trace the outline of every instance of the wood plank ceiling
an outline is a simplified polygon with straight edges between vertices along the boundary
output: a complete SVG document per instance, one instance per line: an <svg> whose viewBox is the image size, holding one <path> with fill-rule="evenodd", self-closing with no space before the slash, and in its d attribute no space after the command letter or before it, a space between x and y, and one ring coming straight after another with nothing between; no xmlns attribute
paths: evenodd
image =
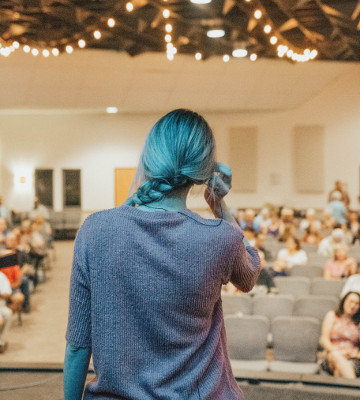
<svg viewBox="0 0 360 400"><path fill-rule="evenodd" d="M285 59L295 60L285 53L290 50L294 53L305 54L313 50L317 52L317 60L360 61L360 0L213 0L208 4L194 4L187 0L127 0L1 0L0 5L0 44L2 48L11 47L14 40L20 44L20 49L27 45L40 51L56 48L61 52L66 51L66 46L79 49L79 39L88 48L99 48L126 52L132 56L147 52L162 52L166 54L167 49L166 34L170 35L168 47L176 48L177 54L193 54L200 53L202 59L231 55L234 49L239 48L247 49L248 55L255 54L259 58L279 58L279 45L284 47ZM206 33L212 29L224 29L224 36L219 38L209 38ZM99 31L102 36L98 39L94 38L94 31ZM268 24L271 31L267 33L263 30ZM166 32L167 24L171 24L171 32ZM163 15L164 10L169 10L169 17ZM133 8L131 12L127 11L129 7ZM109 27L109 18L113 20Z"/></svg>

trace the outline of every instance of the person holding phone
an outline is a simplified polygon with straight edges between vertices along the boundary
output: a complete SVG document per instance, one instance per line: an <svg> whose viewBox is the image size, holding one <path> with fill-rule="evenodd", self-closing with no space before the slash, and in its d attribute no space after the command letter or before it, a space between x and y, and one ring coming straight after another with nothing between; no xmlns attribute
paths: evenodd
<svg viewBox="0 0 360 400"><path fill-rule="evenodd" d="M231 282L243 292L251 291L260 272L260 263L257 250L248 245L240 228L232 216L223 199L231 187L231 171L229 167L215 161L215 141L212 131L203 117L189 110L179 109L167 114L154 125L145 142L136 176L135 191L121 207L92 214L81 227L76 238L71 279L69 317L66 336L67 342L64 370L65 400L77 400L82 398L87 369L92 354L96 378L85 386L84 399L178 400L213 399L239 400L244 398L233 376L227 351L221 299L221 285ZM206 183L205 198L216 218L211 220L202 218L187 208L186 199L192 185Z"/></svg>

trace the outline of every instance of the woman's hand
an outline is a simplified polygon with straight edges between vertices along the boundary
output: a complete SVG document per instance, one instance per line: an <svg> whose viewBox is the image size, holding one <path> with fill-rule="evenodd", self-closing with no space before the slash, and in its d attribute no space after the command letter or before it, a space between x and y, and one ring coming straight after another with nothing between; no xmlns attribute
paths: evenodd
<svg viewBox="0 0 360 400"><path fill-rule="evenodd" d="M208 185L205 191L204 196L206 201L209 205L215 216L221 217L221 202L224 197L228 194L231 188L232 173L230 167L222 163L218 163L211 178L209 180Z"/></svg>

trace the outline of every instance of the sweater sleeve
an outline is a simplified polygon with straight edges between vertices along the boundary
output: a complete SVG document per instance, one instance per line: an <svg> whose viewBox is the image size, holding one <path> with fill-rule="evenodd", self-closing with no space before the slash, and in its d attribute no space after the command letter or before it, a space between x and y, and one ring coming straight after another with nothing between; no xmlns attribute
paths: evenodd
<svg viewBox="0 0 360 400"><path fill-rule="evenodd" d="M248 292L252 289L256 282L261 270L260 265L260 261L257 250L253 247L249 245L242 232L239 230L236 234L236 238L235 245L233 249L234 253L234 257L231 264L230 277L230 281L239 289L243 292Z"/></svg>
<svg viewBox="0 0 360 400"><path fill-rule="evenodd" d="M83 226L79 232L75 241L74 255L72 268L70 285L69 308L68 323L66 335L66 339L68 343L76 347L91 347L91 304L90 281L90 276L85 254L86 236L83 232Z"/></svg>

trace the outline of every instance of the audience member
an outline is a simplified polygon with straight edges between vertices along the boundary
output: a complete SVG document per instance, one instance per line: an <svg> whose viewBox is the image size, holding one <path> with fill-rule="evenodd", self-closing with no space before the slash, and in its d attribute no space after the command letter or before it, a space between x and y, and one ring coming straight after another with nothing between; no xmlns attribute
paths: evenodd
<svg viewBox="0 0 360 400"><path fill-rule="evenodd" d="M358 217L358 213L355 211L351 211L349 215L349 220L347 226L347 227L350 232L352 236L352 237L351 241L354 242L354 238L357 237L360 227L360 225Z"/></svg>
<svg viewBox="0 0 360 400"><path fill-rule="evenodd" d="M0 220L0 249L4 249L6 247L5 245L5 241L6 237L9 233L10 232L7 227L7 223L5 218L1 217Z"/></svg>
<svg viewBox="0 0 360 400"><path fill-rule="evenodd" d="M10 216L8 211L5 205L4 205L2 196L0 196L0 218L4 218L7 222L9 220Z"/></svg>
<svg viewBox="0 0 360 400"><path fill-rule="evenodd" d="M346 278L356 273L357 266L355 259L348 257L347 252L347 246L344 244L340 244L334 249L333 258L327 261L324 271L324 278L330 280L337 279Z"/></svg>
<svg viewBox="0 0 360 400"><path fill-rule="evenodd" d="M290 268L294 265L306 264L308 260L306 252L302 248L299 239L295 237L289 237L286 241L286 248L279 250L278 254L277 259L282 259L286 261L288 268Z"/></svg>
<svg viewBox="0 0 360 400"><path fill-rule="evenodd" d="M360 313L359 314L360 302L360 294L349 291L342 299L336 311L329 311L326 315L322 326L321 343L326 351L326 358L321 365L324 370L337 377L351 378L360 377L359 327Z"/></svg>
<svg viewBox="0 0 360 400"><path fill-rule="evenodd" d="M355 292L359 294L360 296L360 273L359 273L352 275L347 279L345 284L342 290L341 295L340 297L343 298L347 293L351 292Z"/></svg>
<svg viewBox="0 0 360 400"><path fill-rule="evenodd" d="M347 192L344 188L343 182L339 181L341 180L336 180L338 181L335 181L335 185L334 189L329 192L328 198L328 202L331 202L332 200L333 195L335 192L339 192L340 194L340 198L339 200L344 204L346 208L348 208L350 204L350 198Z"/></svg>
<svg viewBox="0 0 360 400"><path fill-rule="evenodd" d="M271 221L268 227L267 228L267 235L271 236L278 239L280 227L280 220L277 213L274 210L271 215Z"/></svg>
<svg viewBox="0 0 360 400"><path fill-rule="evenodd" d="M11 286L9 281L7 277L0 271L0 353L3 353L6 349L8 345L7 338L9 330L11 326L12 318L12 310L6 306L6 302L10 297L12 293Z"/></svg>
<svg viewBox="0 0 360 400"><path fill-rule="evenodd" d="M312 223L316 221L316 213L314 209L310 208L306 210L306 217L300 221L299 228L304 231L305 231L309 228Z"/></svg>
<svg viewBox="0 0 360 400"><path fill-rule="evenodd" d="M333 230L336 224L336 222L332 214L332 209L328 207L324 209L323 216L322 229L327 231L329 230Z"/></svg>
<svg viewBox="0 0 360 400"><path fill-rule="evenodd" d="M246 227L250 227L254 229L255 232L259 232L260 230L260 225L258 224L254 221L255 217L255 213L253 209L248 208L248 209L245 210L243 218L239 222L240 227L244 230Z"/></svg>
<svg viewBox="0 0 360 400"><path fill-rule="evenodd" d="M271 261L273 257L272 256L271 252L266 249L265 249L264 245L265 239L265 234L261 232L256 232L255 234L254 247L259 250L263 253L266 261Z"/></svg>
<svg viewBox="0 0 360 400"><path fill-rule="evenodd" d="M39 233L43 239L45 246L45 248L49 248L51 247L52 239L52 231L50 223L46 221L44 216L42 214L38 214L35 218L34 222L33 223L33 231Z"/></svg>
<svg viewBox="0 0 360 400"><path fill-rule="evenodd" d="M38 198L35 198L34 203L34 207L32 211L30 211L29 216L29 217L31 220L35 220L36 216L40 214L46 219L44 220L48 220L50 219L50 215L48 210L46 206L45 206L40 202Z"/></svg>
<svg viewBox="0 0 360 400"><path fill-rule="evenodd" d="M332 210L332 215L336 222L337 223L341 225L346 225L347 220L346 217L347 213L347 209L343 202L341 200L341 193L338 191L334 191L331 196L331 200L328 204L328 208Z"/></svg>
<svg viewBox="0 0 360 400"><path fill-rule="evenodd" d="M282 241L286 242L286 241L289 237L293 237L295 235L296 227L294 217L294 210L293 210L289 208L283 208L281 212L281 220L279 228L279 241Z"/></svg>
<svg viewBox="0 0 360 400"><path fill-rule="evenodd" d="M265 267L265 256L263 252L262 251L258 251L259 256L261 265L261 269L260 274L256 282L254 288L251 290L250 295L267 294L273 294L278 293L278 291L274 282L273 278L271 274Z"/></svg>
<svg viewBox="0 0 360 400"><path fill-rule="evenodd" d="M265 233L266 234L268 226L270 225L271 221L270 212L268 208L267 207L263 207L265 208L262 208L259 214L255 217L254 222L256 225L260 227L261 231Z"/></svg>
<svg viewBox="0 0 360 400"><path fill-rule="evenodd" d="M317 220L315 220L306 228L306 232L303 238L302 237L302 242L309 244L318 245L322 241L323 237L321 233L321 222Z"/></svg>
<svg viewBox="0 0 360 400"><path fill-rule="evenodd" d="M250 226L246 226L243 230L243 233L245 237L251 246L254 246L255 244L255 232L254 228Z"/></svg>
<svg viewBox="0 0 360 400"><path fill-rule="evenodd" d="M324 238L320 243L318 249L318 254L322 255L326 257L333 257L334 252L334 248L341 244L346 244L346 237L344 231L340 228L338 228L333 230L330 236Z"/></svg>
<svg viewBox="0 0 360 400"><path fill-rule="evenodd" d="M15 313L22 310L23 305L24 301L24 295L21 291L20 287L22 282L22 273L18 265L14 265L6 268L2 268L1 271L8 279L11 285L12 293L10 297L7 301L9 308Z"/></svg>

